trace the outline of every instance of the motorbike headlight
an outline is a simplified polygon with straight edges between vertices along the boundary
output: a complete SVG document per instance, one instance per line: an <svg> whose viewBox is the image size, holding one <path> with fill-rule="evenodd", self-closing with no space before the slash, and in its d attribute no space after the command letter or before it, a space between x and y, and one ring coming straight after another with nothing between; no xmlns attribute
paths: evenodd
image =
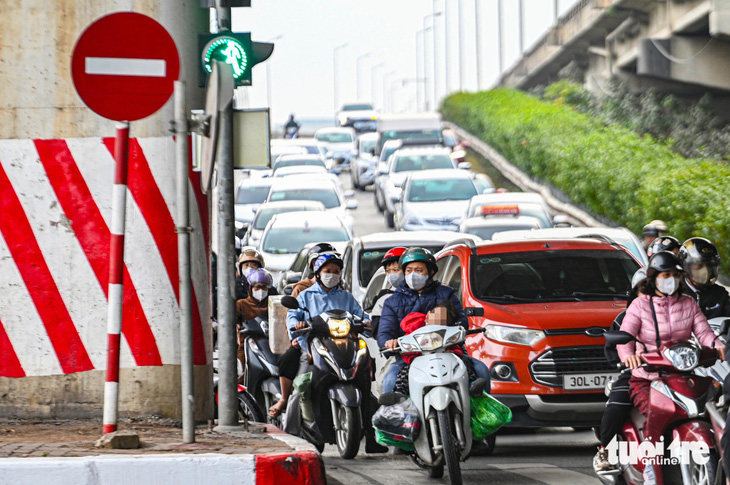
<svg viewBox="0 0 730 485"><path fill-rule="evenodd" d="M328 319L328 324L332 337L338 338L347 336L350 332L350 324L348 320L344 319Z"/></svg>
<svg viewBox="0 0 730 485"><path fill-rule="evenodd" d="M405 342L400 342L400 346L402 351L405 352L416 352L420 350L415 345Z"/></svg>
<svg viewBox="0 0 730 485"><path fill-rule="evenodd" d="M690 371L697 367L699 360L699 350L693 346L684 344L680 344L671 347L665 350L664 354L677 370L682 371Z"/></svg>
<svg viewBox="0 0 730 485"><path fill-rule="evenodd" d="M461 337L461 333L459 332L460 333L455 333L448 338L447 337L445 344L443 345L447 346L451 345L459 341Z"/></svg>
<svg viewBox="0 0 730 485"><path fill-rule="evenodd" d="M540 330L529 329L517 327L512 327L497 325L488 325L485 333L487 337L493 340L505 343L529 346L532 346L544 338L546 333Z"/></svg>
<svg viewBox="0 0 730 485"><path fill-rule="evenodd" d="M428 351L437 349L443 346L443 336L441 332L431 332L426 334L416 335L414 338L422 350Z"/></svg>

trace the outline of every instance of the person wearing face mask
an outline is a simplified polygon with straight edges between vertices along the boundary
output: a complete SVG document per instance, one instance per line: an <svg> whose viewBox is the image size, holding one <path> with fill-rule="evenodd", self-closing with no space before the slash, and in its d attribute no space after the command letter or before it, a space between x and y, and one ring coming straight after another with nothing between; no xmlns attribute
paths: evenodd
<svg viewBox="0 0 730 485"><path fill-rule="evenodd" d="M244 299L239 299L236 303L239 329L250 320L258 318L268 319L268 300L269 292L273 284L273 278L269 272L262 268L258 268L249 272L247 279L248 297ZM238 357L245 369L245 350L243 346L243 342L239 340Z"/></svg>
<svg viewBox="0 0 730 485"><path fill-rule="evenodd" d="M400 325L402 320L409 314L415 312L426 314L444 300L450 301L455 311L450 323L468 328L468 322L454 289L442 284L433 277L439 271L433 254L425 248L413 247L403 253L399 261L406 279L384 303L379 326L376 338L380 347L394 348L398 346L397 339L405 334ZM395 360L383 377L382 385L383 393L392 393L398 374L406 364L400 356L396 356ZM474 358L476 374L489 382L489 373L486 365Z"/></svg>
<svg viewBox="0 0 730 485"><path fill-rule="evenodd" d="M236 300L246 299L249 295L247 278L252 271L256 269L264 268L265 266L263 257L259 251L252 247L248 246L242 249L236 265Z"/></svg>
<svg viewBox="0 0 730 485"><path fill-rule="evenodd" d="M693 298L697 303L707 319L719 317L730 317L730 296L725 288L716 283L719 272L720 258L716 246L706 238L694 237L684 242L679 251L679 259L684 271L685 294Z"/></svg>
<svg viewBox="0 0 730 485"><path fill-rule="evenodd" d="M698 305L691 297L682 294L681 274L682 268L676 255L668 251L660 251L650 258L646 278L639 286L639 291L645 295L635 299L626 311L621 330L633 335L642 345L638 346L635 341L617 347L619 357L626 366L632 369L632 375L629 382L629 391L634 404L640 413L646 416L650 394L651 383L659 375L650 373L641 368L642 361L640 357L641 353L655 351L665 341L690 339L694 335L702 346L716 347L721 359L724 353L724 345L715 335ZM645 482L652 483L654 472L652 466L647 466L644 474ZM661 436L646 436L645 438L657 444Z"/></svg>
<svg viewBox="0 0 730 485"><path fill-rule="evenodd" d="M330 243L319 243L312 246L309 250L307 255L308 265L301 277L300 281L294 284L292 288L292 292L291 296L295 298L299 295L299 293L312 286L316 281L316 280L313 274L313 267L314 263L320 254L326 252L335 252L336 250Z"/></svg>
<svg viewBox="0 0 730 485"><path fill-rule="evenodd" d="M671 236L660 236L655 239L649 246L647 250L647 256L650 258L656 253L660 251L669 251L678 256L681 244L677 239Z"/></svg>
<svg viewBox="0 0 730 485"><path fill-rule="evenodd" d="M404 247L395 247L386 252L380 264L385 270L386 275L384 287L379 294L375 297L374 305L371 312L372 322L372 331L373 337L377 337L377 333L383 306L385 302L405 280L405 276L399 262L400 256L408 249Z"/></svg>

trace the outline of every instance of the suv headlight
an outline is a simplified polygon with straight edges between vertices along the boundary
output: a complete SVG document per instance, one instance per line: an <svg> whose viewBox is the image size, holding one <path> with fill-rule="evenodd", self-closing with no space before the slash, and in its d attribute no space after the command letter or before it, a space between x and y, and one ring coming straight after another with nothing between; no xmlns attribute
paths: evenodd
<svg viewBox="0 0 730 485"><path fill-rule="evenodd" d="M426 351L430 350L434 350L439 348L443 346L443 336L441 332L432 332L428 333L414 336L414 338L421 349Z"/></svg>
<svg viewBox="0 0 730 485"><path fill-rule="evenodd" d="M532 346L544 338L546 333L540 330L529 329L517 327L513 327L497 325L487 325L485 335L492 340L505 343L529 346Z"/></svg>
<svg viewBox="0 0 730 485"><path fill-rule="evenodd" d="M679 344L669 348L664 351L664 354L677 370L682 371L690 371L697 367L699 360L699 352L697 348L693 346L685 344Z"/></svg>
<svg viewBox="0 0 730 485"><path fill-rule="evenodd" d="M330 319L327 321L332 337L338 338L347 336L350 332L350 325L347 319Z"/></svg>

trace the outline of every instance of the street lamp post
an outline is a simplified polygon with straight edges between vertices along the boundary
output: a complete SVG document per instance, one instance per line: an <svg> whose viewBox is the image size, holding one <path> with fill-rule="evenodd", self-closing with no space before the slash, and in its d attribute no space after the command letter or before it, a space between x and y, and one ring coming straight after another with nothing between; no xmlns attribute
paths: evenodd
<svg viewBox="0 0 730 485"><path fill-rule="evenodd" d="M466 74L465 73L465 68L466 68L463 56L464 44L464 29L462 27L462 20L464 16L463 9L463 1L459 0L457 6L458 7L457 14L457 35L458 47L457 54L459 70L459 90L464 92L464 86Z"/></svg>
<svg viewBox="0 0 730 485"><path fill-rule="evenodd" d="M338 109L339 104L338 67L337 56L338 50L348 47L349 43L345 43L337 46L333 49L333 85L334 107L333 112L336 113Z"/></svg>
<svg viewBox="0 0 730 485"><path fill-rule="evenodd" d="M432 60L432 70L433 74L432 78L433 92L433 105L435 106L438 100L437 79L438 72L436 67L437 61L436 38L436 24L435 17L442 16L442 11L426 15L423 19L424 41L424 59L426 55L425 46L426 33L428 30L432 30L433 45ZM428 18L432 18L432 27L430 28L426 26ZM424 63L424 70L425 68L425 61Z"/></svg>
<svg viewBox="0 0 730 485"><path fill-rule="evenodd" d="M497 0L497 9L498 31L498 61L499 73L500 79L503 72L503 39L502 0Z"/></svg>
<svg viewBox="0 0 730 485"><path fill-rule="evenodd" d="M420 30L416 32L416 44L415 48L416 54L416 77L425 77L425 71L422 75L421 68L421 56L419 56L419 45L422 46L424 31ZM416 98L417 109L421 109L421 88L420 83L417 87ZM419 35L422 38L419 42Z"/></svg>
<svg viewBox="0 0 730 485"><path fill-rule="evenodd" d="M375 106L375 96L376 76L375 74L378 69L382 68L385 64L384 62L381 62L371 67L371 98L373 106ZM384 103L382 99L384 95L383 93L381 96L381 109L385 110L384 109Z"/></svg>
<svg viewBox="0 0 730 485"><path fill-rule="evenodd" d="M482 89L481 55L482 32L481 31L481 4L479 0L474 0L475 16L475 24L476 46L475 44L476 52L476 59L477 81L477 91Z"/></svg>
<svg viewBox="0 0 730 485"><path fill-rule="evenodd" d="M389 87L388 83L388 79L398 71L394 70L385 74L383 78L383 101L382 99L383 107L383 111L388 112L392 110L392 106L386 106L386 99L389 99L390 95ZM387 91L387 96L385 95Z"/></svg>
<svg viewBox="0 0 730 485"><path fill-rule="evenodd" d="M356 71L357 79L356 83L357 93L357 100L358 102L362 100L361 96L361 92L360 85L361 87L360 62L363 60L371 56L372 52L368 52L357 57L356 64Z"/></svg>
<svg viewBox="0 0 730 485"><path fill-rule="evenodd" d="M266 62L267 84L267 105L271 110L271 93L272 87L271 72L271 62ZM268 40L267 42L271 43L283 38L283 33Z"/></svg>

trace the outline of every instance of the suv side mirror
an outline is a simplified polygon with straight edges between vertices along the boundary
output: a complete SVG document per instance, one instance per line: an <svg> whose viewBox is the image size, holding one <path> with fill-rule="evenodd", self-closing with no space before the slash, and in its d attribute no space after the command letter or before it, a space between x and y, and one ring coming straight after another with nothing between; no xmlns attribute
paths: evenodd
<svg viewBox="0 0 730 485"><path fill-rule="evenodd" d="M247 232L249 225L244 223L242 227L236 230L236 237L239 239L243 239L245 235Z"/></svg>

